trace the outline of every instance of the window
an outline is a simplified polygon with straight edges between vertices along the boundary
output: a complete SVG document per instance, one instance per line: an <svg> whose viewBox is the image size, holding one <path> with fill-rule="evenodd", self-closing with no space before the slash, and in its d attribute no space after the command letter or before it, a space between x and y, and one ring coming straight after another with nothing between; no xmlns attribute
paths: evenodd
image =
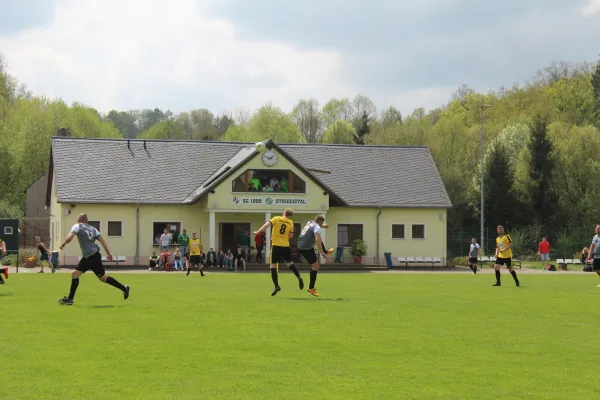
<svg viewBox="0 0 600 400"><path fill-rule="evenodd" d="M13 227L7 226L5 227L4 228L4 234L7 235L12 235L13 233Z"/></svg>
<svg viewBox="0 0 600 400"><path fill-rule="evenodd" d="M89 225L95 228L100 232L100 225L101 227L100 221L88 221L88 225Z"/></svg>
<svg viewBox="0 0 600 400"><path fill-rule="evenodd" d="M355 224L346 224L344 225L338 225L337 232L337 245L344 247L351 247L353 242L358 239L363 239L363 225Z"/></svg>
<svg viewBox="0 0 600 400"><path fill-rule="evenodd" d="M403 224L393 224L392 227L392 239L405 239L405 225Z"/></svg>
<svg viewBox="0 0 600 400"><path fill-rule="evenodd" d="M292 171L286 170L246 170L232 181L232 192L263 192L286 193L306 193L306 182Z"/></svg>
<svg viewBox="0 0 600 400"><path fill-rule="evenodd" d="M177 239L181 231L181 222L153 222L153 246L160 246L160 237L164 232L165 227L168 231L169 237L169 244L174 246L177 242Z"/></svg>
<svg viewBox="0 0 600 400"><path fill-rule="evenodd" d="M121 237L123 236L122 231L122 221L108 221L107 226L107 230L109 238L110 237Z"/></svg>
<svg viewBox="0 0 600 400"><path fill-rule="evenodd" d="M419 224L417 225L412 225L412 238L415 239L425 239L425 225Z"/></svg>

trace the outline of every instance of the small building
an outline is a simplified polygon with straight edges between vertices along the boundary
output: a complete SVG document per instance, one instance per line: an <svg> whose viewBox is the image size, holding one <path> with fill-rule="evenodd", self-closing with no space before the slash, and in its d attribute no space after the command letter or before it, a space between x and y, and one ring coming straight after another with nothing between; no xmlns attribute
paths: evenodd
<svg viewBox="0 0 600 400"><path fill-rule="evenodd" d="M255 144L231 142L107 139L53 137L46 198L50 211L51 248L55 251L81 213L87 213L91 223L105 235L114 256L125 256L129 265L145 264L152 251L158 249L157 238L167 227L174 244L181 230L196 231L206 250L234 249L244 232L253 232L288 206L293 208L296 236L306 222L321 214L329 225L323 235L327 247L344 247L343 262L353 262L349 249L355 239L363 239L369 250L361 262L369 264L382 264L384 252L392 252L393 256L438 257L446 261L446 215L451 203L429 150L422 146L370 146L348 145L280 144L267 140L265 152L257 152ZM76 265L80 252L76 244L61 252L62 265ZM262 191L274 187L277 191Z"/></svg>

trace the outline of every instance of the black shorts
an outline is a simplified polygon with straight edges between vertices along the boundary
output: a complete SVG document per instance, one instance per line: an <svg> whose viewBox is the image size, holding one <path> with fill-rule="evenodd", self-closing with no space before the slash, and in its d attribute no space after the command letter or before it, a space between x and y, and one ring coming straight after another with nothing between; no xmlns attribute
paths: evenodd
<svg viewBox="0 0 600 400"><path fill-rule="evenodd" d="M270 261L271 264L275 264L281 261L288 263L292 263L293 261L291 247L275 246L274 244L271 248Z"/></svg>
<svg viewBox="0 0 600 400"><path fill-rule="evenodd" d="M43 253L45 254L41 254L40 259L42 261L49 261L49 254L47 253Z"/></svg>
<svg viewBox="0 0 600 400"><path fill-rule="evenodd" d="M77 266L76 270L84 273L88 271L88 270L92 270L97 277L99 278L106 274L105 270L103 266L100 252L98 252L88 258L82 257Z"/></svg>
<svg viewBox="0 0 600 400"><path fill-rule="evenodd" d="M593 271L597 271L600 270L600 258L594 258L592 261L592 269Z"/></svg>
<svg viewBox="0 0 600 400"><path fill-rule="evenodd" d="M478 260L477 257L470 257L468 260L468 262L472 264L476 264Z"/></svg>
<svg viewBox="0 0 600 400"><path fill-rule="evenodd" d="M500 266L504 265L508 268L511 268L512 260L512 258L505 258L498 257L495 261L495 265L500 265Z"/></svg>
<svg viewBox="0 0 600 400"><path fill-rule="evenodd" d="M191 255L189 260L190 264L195 265L200 265L202 262L202 257L199 255Z"/></svg>
<svg viewBox="0 0 600 400"><path fill-rule="evenodd" d="M316 252L315 249L300 249L299 252L301 256L305 259L306 259L307 263L311 264L311 265L317 262L318 261L318 257Z"/></svg>
<svg viewBox="0 0 600 400"><path fill-rule="evenodd" d="M238 260L239 261L245 259L243 252L242 254L237 254L234 256L234 260Z"/></svg>

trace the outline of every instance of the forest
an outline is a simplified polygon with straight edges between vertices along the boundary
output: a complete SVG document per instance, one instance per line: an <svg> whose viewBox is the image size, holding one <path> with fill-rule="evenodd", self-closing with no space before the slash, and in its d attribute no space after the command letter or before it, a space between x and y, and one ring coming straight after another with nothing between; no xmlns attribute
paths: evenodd
<svg viewBox="0 0 600 400"><path fill-rule="evenodd" d="M208 140L255 142L269 138L277 142L373 145L424 145L430 148L453 205L448 217L449 252L459 256L472 237L479 238L481 138L483 128L485 133L484 166L484 195L486 236L493 240L496 224L503 223L514 238L521 253L532 252L540 237L546 235L560 255L571 257L576 250L589 243L595 223L599 223L600 183L600 62L569 63L557 61L535 72L521 83L480 94L467 85L459 86L446 104L429 111L416 104L411 115L403 115L392 105L376 105L367 95L359 94L352 98L333 98L321 105L315 98L299 99L292 110L283 110L270 102L255 110L236 107L216 115L205 107L179 113L158 109L96 111L92 106L79 103L66 104L63 100L33 94L19 78L8 73L8 67L0 53L0 159L4 167L0 184L0 218L18 218L23 216L26 189L48 170L51 138L59 128L71 128L72 136L85 137Z"/></svg>

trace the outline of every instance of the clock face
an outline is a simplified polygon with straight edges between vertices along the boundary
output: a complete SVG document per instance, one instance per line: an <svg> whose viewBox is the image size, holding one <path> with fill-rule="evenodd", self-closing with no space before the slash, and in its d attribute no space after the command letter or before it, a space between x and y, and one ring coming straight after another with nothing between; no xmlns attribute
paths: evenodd
<svg viewBox="0 0 600 400"><path fill-rule="evenodd" d="M265 150L267 151L263 152L262 159L263 163L267 166L272 166L276 164L277 160L277 154L272 150Z"/></svg>

